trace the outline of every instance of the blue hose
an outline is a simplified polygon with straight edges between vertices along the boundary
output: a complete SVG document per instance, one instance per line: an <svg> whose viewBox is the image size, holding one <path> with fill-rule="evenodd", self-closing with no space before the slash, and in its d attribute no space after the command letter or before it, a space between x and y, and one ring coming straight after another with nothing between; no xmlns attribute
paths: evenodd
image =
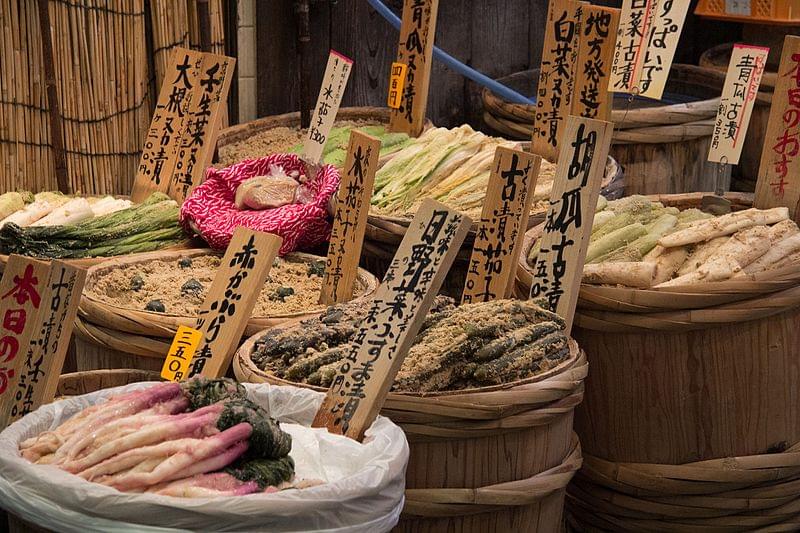
<svg viewBox="0 0 800 533"><path fill-rule="evenodd" d="M437 47L434 46L433 57L441 62L449 68L480 85L487 88L497 95L512 103L534 105L536 101L522 95L506 86L490 78L462 63ZM394 27L399 30L401 25L401 19L394 14L388 7L379 0L367 0L371 7L375 10Z"/></svg>

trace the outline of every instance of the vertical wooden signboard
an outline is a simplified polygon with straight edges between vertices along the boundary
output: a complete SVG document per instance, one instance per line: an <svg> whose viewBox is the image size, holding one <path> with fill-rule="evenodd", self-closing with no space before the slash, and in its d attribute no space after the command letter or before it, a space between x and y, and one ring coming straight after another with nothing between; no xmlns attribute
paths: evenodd
<svg viewBox="0 0 800 533"><path fill-rule="evenodd" d="M429 198L423 202L404 237L384 279L369 307L368 315L360 325L348 357L343 359L336 376L313 422L313 427L325 427L331 432L361 440L365 431L374 420L386 397L397 373L472 223L468 218Z"/></svg>
<svg viewBox="0 0 800 533"><path fill-rule="evenodd" d="M559 153L559 143L563 133L564 123L571 110L576 81L575 77L578 60L578 49L584 6L581 2L570 0L550 0L537 92L537 101L534 122L531 151L550 161L555 161Z"/></svg>
<svg viewBox="0 0 800 533"><path fill-rule="evenodd" d="M592 222L611 141L613 124L608 122L571 116L568 120L550 199L540 250L537 256L530 296L534 298L545 297L552 308L567 321L566 332L570 331L575 312L585 256L591 233Z"/></svg>
<svg viewBox="0 0 800 533"><path fill-rule="evenodd" d="M328 305L344 302L351 299L358 268L378 162L381 143L379 139L372 137L357 130L353 130L350 136L344 170L337 197L324 278L321 291L320 303Z"/></svg>
<svg viewBox="0 0 800 533"><path fill-rule="evenodd" d="M691 0L659 0L654 9L654 16L638 84L640 95L653 99L661 100L662 97L689 7Z"/></svg>
<svg viewBox="0 0 800 533"><path fill-rule="evenodd" d="M204 174L211 162L215 146L216 136L221 118L224 114L228 95L235 65L235 59L228 57L206 53L202 55L202 61L197 77L196 87L188 106L187 114L185 118L183 131L178 148L174 172L170 182L169 195L180 203L188 196L192 189L204 181Z"/></svg>
<svg viewBox="0 0 800 533"><path fill-rule="evenodd" d="M575 79L575 91L572 97L571 115L604 120L610 120L613 96L608 90L608 83L620 13L618 9L588 5L583 7L583 18L581 28Z"/></svg>
<svg viewBox="0 0 800 533"><path fill-rule="evenodd" d="M462 303L473 303L509 297L513 284L517 259L522 243L520 238L525 233L535 186L542 157L525 152L498 146L495 154L484 203L466 278L462 299Z"/></svg>
<svg viewBox="0 0 800 533"><path fill-rule="evenodd" d="M240 341L264 283L282 242L280 237L239 227L235 231L205 300L200 310L196 328L201 332L202 338L192 360L188 376L221 377L226 373L234 352Z"/></svg>
<svg viewBox="0 0 800 533"><path fill-rule="evenodd" d="M800 126L800 37L790 35L785 38L764 142L755 194L754 205L763 209L781 206L789 208L791 215L795 221L800 221Z"/></svg>
<svg viewBox="0 0 800 533"><path fill-rule="evenodd" d="M769 49L764 47L735 44L733 50L721 96L712 136L708 161L727 164L738 164L745 139L746 133L765 66Z"/></svg>
<svg viewBox="0 0 800 533"><path fill-rule="evenodd" d="M655 14L657 0L623 0L609 82L609 91L623 93L636 93L642 91L638 85L643 69L646 51Z"/></svg>
<svg viewBox="0 0 800 533"><path fill-rule="evenodd" d="M406 65L406 75L402 90L401 102L399 108L391 110L389 128L393 132L403 132L415 137L421 133L424 125L428 96L435 33L439 0L404 0L400 33L396 63Z"/></svg>
<svg viewBox="0 0 800 533"><path fill-rule="evenodd" d="M317 164L321 161L325 145L336 118L352 68L353 61L335 51L331 50L324 75L311 123L304 142L303 156L305 160L313 164Z"/></svg>

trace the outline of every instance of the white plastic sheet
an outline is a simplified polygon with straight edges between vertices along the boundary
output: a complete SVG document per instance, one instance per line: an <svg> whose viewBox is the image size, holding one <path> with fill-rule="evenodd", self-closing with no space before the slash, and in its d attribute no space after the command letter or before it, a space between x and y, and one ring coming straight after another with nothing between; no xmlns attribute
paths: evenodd
<svg viewBox="0 0 800 533"><path fill-rule="evenodd" d="M51 429L82 409L112 395L146 386L140 383L97 392L46 405L0 432L0 505L21 518L49 529L66 532L171 531L333 531L362 532L389 531L397 522L402 508L408 447L403 431L385 417L379 417L367 432L363 444L309 426L323 397L321 393L299 388L271 386L267 384L245 385L252 400L260 404L293 435L292 455L297 464L298 477L326 479L327 483L301 490L291 489L276 493L208 499L188 499L146 494L128 494L84 480L52 466L31 464L19 455L19 442Z"/></svg>

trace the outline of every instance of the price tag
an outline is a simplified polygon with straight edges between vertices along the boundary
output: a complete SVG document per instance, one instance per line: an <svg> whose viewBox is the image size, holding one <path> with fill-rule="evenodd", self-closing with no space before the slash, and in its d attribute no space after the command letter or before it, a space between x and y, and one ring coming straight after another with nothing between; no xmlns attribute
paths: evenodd
<svg viewBox="0 0 800 533"><path fill-rule="evenodd" d="M335 51L331 50L329 56L320 91L317 100L314 112L304 144L304 159L313 164L318 164L322 159L324 148L338 112L352 68L353 61Z"/></svg>
<svg viewBox="0 0 800 533"><path fill-rule="evenodd" d="M640 95L650 98L660 100L663 94L691 0L659 0L655 8L655 13L638 85Z"/></svg>
<svg viewBox="0 0 800 533"><path fill-rule="evenodd" d="M621 93L638 93L641 89L638 85L642 72L648 43L655 15L658 0L623 0L609 84L609 91Z"/></svg>
<svg viewBox="0 0 800 533"><path fill-rule="evenodd" d="M754 206L764 209L781 206L788 207L792 216L796 221L800 220L798 205L800 201L800 37L790 35L785 37L776 84L772 98L771 108L761 158L755 194Z"/></svg>
<svg viewBox="0 0 800 533"><path fill-rule="evenodd" d="M204 181L206 169L210 166L216 143L216 136L221 118L224 114L228 94L233 77L235 59L224 56L204 53L193 96L188 105L188 109L184 122L183 133L178 147L175 168L170 184L169 195L180 204L190 193L192 189Z"/></svg>
<svg viewBox="0 0 800 533"><path fill-rule="evenodd" d="M568 120L561 152L559 157L539 252L537 256L530 296L534 298L545 297L553 310L567 321L567 332L571 330L580 284L584 261L591 233L592 223L612 136L613 124L608 122L571 116Z"/></svg>
<svg viewBox="0 0 800 533"><path fill-rule="evenodd" d="M171 345L160 374L163 379L178 382L184 379L188 374L191 362L199 344L203 336L199 330L185 326L179 326Z"/></svg>
<svg viewBox="0 0 800 533"><path fill-rule="evenodd" d="M391 109L389 131L406 133L411 136L419 136L424 126L430 81L430 76L439 0L404 0L403 5L402 18L396 63L407 65L405 80L401 93L401 102L399 107Z"/></svg>
<svg viewBox="0 0 800 533"><path fill-rule="evenodd" d="M576 84L576 69L578 61L578 50L584 5L579 2L570 0L551 0L548 12L537 93L537 98L531 151L550 161L555 161L559 152L559 143L562 136L564 123L571 110Z"/></svg>
<svg viewBox="0 0 800 533"><path fill-rule="evenodd" d="M253 231L240 226L235 231L200 311L196 327L201 332L202 337L191 363L188 377L199 375L211 378L223 377L227 371L235 350L238 346L270 269L283 240L276 235Z"/></svg>
<svg viewBox="0 0 800 533"><path fill-rule="evenodd" d="M751 16L751 0L725 0L725 13L729 15Z"/></svg>
<svg viewBox="0 0 800 533"><path fill-rule="evenodd" d="M367 222L371 197L373 192L375 175L377 170L381 144L380 140L356 130L352 130L348 146L343 176L338 191L324 279L321 290L320 303L328 305L349 301L352 297L353 288L357 273Z"/></svg>
<svg viewBox="0 0 800 533"><path fill-rule="evenodd" d="M610 120L613 96L608 90L608 83L620 13L619 9L588 5L583 7L583 19L578 50L575 92L572 98L572 115L603 120Z"/></svg>
<svg viewBox="0 0 800 533"><path fill-rule="evenodd" d="M387 105L390 109L399 109L401 105L402 97L405 85L405 81L407 73L407 65L403 63L393 62L391 67L391 71L389 83L389 91Z"/></svg>
<svg viewBox="0 0 800 533"><path fill-rule="evenodd" d="M516 264L529 217L530 207L542 157L525 152L498 146L495 154L484 203L466 278L462 299L462 303L474 303L510 297L516 270Z"/></svg>
<svg viewBox="0 0 800 533"><path fill-rule="evenodd" d="M764 47L735 44L733 50L721 96L713 131L708 161L727 164L738 164L756 97L764 70L769 49Z"/></svg>
<svg viewBox="0 0 800 533"><path fill-rule="evenodd" d="M383 404L396 375L471 225L470 219L429 198L424 201L409 227L369 308L368 315L360 325L349 355L341 363L338 373L314 419L312 427L326 427L330 432L344 435L360 440L374 420Z"/></svg>
<svg viewBox="0 0 800 533"><path fill-rule="evenodd" d="M213 154L219 117L223 112L233 74L235 59L222 56L215 56L182 48L176 48L165 75L157 103L145 141L131 195L133 202L142 202L152 193L158 191L171 194L175 199L182 200L191 187L202 182L205 170Z"/></svg>

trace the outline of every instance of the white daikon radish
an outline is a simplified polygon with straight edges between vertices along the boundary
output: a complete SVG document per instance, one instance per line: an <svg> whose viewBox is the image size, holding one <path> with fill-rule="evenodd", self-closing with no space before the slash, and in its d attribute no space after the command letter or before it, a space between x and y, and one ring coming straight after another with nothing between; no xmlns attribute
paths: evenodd
<svg viewBox="0 0 800 533"><path fill-rule="evenodd" d="M92 208L95 217L105 215L131 207L133 204L130 200L116 199L110 197L111 201L106 201L93 205Z"/></svg>
<svg viewBox="0 0 800 533"><path fill-rule="evenodd" d="M639 262L616 262L610 263L584 264L582 276L582 281L591 284L618 285L624 285L630 287L643 288L647 288L651 286L656 273L656 267L653 263Z"/></svg>
<svg viewBox="0 0 800 533"><path fill-rule="evenodd" d="M751 227L778 223L789 218L788 209L783 206L766 210L750 209L725 215L712 219L700 220L686 228L667 235L661 238L659 243L666 248L704 242L720 236L731 235L741 230Z"/></svg>
<svg viewBox="0 0 800 533"><path fill-rule="evenodd" d="M37 200L11 215L0 221L0 228L9 223L14 223L22 227L27 227L44 217L68 201L65 196L63 202L55 198L52 200Z"/></svg>
<svg viewBox="0 0 800 533"><path fill-rule="evenodd" d="M50 226L78 224L76 223L92 218L94 214L86 198L74 198L63 205L53 210L49 214L30 225L33 226Z"/></svg>

